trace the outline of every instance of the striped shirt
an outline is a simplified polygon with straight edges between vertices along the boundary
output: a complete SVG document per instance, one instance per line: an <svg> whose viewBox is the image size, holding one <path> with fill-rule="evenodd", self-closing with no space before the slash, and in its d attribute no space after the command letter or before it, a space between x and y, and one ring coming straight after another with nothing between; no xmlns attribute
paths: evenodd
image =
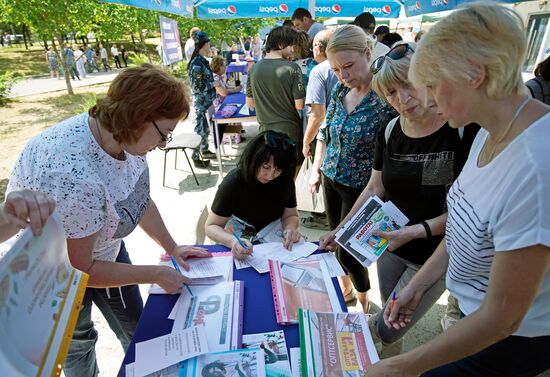
<svg viewBox="0 0 550 377"><path fill-rule="evenodd" d="M458 300L460 308L467 316L477 310L484 300L489 284L490 271L495 253L512 251L539 244L550 246L550 160L548 156L548 141L550 137L550 113L529 127L488 164L482 167L477 166L478 156L488 136L487 130L480 130L472 146L469 157L462 172L453 185L447 197L449 212L446 230L449 263L446 280L447 287ZM526 336L537 336L550 335L550 272L548 272L532 305L515 335Z"/></svg>

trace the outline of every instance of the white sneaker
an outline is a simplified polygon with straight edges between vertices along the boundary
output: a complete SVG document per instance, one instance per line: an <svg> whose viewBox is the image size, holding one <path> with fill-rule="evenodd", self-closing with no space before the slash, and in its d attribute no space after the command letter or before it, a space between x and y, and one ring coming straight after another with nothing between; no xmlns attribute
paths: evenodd
<svg viewBox="0 0 550 377"><path fill-rule="evenodd" d="M458 322L458 319L457 319L446 314L441 318L440 323L443 330L444 331L446 330Z"/></svg>

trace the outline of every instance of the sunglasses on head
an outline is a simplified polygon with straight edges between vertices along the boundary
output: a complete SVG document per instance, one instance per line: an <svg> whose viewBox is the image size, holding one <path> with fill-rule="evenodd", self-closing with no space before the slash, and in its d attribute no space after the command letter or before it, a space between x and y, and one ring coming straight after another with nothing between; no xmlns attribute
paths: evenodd
<svg viewBox="0 0 550 377"><path fill-rule="evenodd" d="M290 147L294 147L295 143L288 135L272 132L267 132L264 136L264 141L266 145L273 148L277 148L281 147L285 150Z"/></svg>
<svg viewBox="0 0 550 377"><path fill-rule="evenodd" d="M414 54L414 49L407 43L405 44L400 44L390 49L388 53L375 59L371 65L370 69L371 73L376 74L382 69L385 59L389 58L393 60L398 60L404 57L409 50Z"/></svg>

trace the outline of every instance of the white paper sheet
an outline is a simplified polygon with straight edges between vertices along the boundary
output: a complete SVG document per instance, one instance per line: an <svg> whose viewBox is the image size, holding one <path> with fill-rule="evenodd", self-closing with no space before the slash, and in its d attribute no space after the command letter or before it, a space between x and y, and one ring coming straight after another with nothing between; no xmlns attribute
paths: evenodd
<svg viewBox="0 0 550 377"><path fill-rule="evenodd" d="M291 367L292 373L292 377L301 377L301 357L300 350L299 346L294 348L289 348L290 354Z"/></svg>
<svg viewBox="0 0 550 377"><path fill-rule="evenodd" d="M240 110L237 112L241 115L248 116L250 115L250 111L247 105L245 103Z"/></svg>
<svg viewBox="0 0 550 377"><path fill-rule="evenodd" d="M204 325L196 326L180 331L155 338L142 342L136 343L136 359L134 367L134 376L141 377L170 366L179 362L208 352L205 329Z"/></svg>
<svg viewBox="0 0 550 377"><path fill-rule="evenodd" d="M328 270L330 277L332 278L345 275L344 271L333 252L327 252L323 253L311 255L304 259L315 260L324 260Z"/></svg>
<svg viewBox="0 0 550 377"><path fill-rule="evenodd" d="M276 260L286 262L290 262L311 255L314 251L318 249L317 245L310 242L302 241L293 245L291 251L285 249L281 242L274 242L266 243L254 246L252 254L246 259L251 266L259 273L264 273L269 272L268 260Z"/></svg>
<svg viewBox="0 0 550 377"><path fill-rule="evenodd" d="M190 278L192 280L190 284L213 285L224 281L228 281L232 280L232 255L224 253L222 256L214 256L210 258L193 258L188 260L187 263L189 264L190 270L186 272L182 267L181 270L183 275ZM149 294L164 294L167 292L159 286L153 283L149 290ZM158 265L163 265L174 268L171 261L161 261Z"/></svg>

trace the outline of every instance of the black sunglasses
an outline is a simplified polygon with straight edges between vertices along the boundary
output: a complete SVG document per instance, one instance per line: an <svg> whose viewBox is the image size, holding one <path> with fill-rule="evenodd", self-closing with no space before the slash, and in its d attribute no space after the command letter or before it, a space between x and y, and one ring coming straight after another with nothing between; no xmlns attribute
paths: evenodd
<svg viewBox="0 0 550 377"><path fill-rule="evenodd" d="M158 132L161 137L162 142L166 144L168 144L173 138L172 133L170 132L166 135L163 134L160 129L155 122L155 121L151 120L152 123Z"/></svg>
<svg viewBox="0 0 550 377"><path fill-rule="evenodd" d="M287 135L273 132L269 131L264 136L265 145L273 148L277 148L281 147L285 150L290 147L295 147L296 143Z"/></svg>
<svg viewBox="0 0 550 377"><path fill-rule="evenodd" d="M400 44L390 49L388 53L375 59L371 65L370 69L371 73L376 74L382 69L384 62L387 57L393 60L398 60L404 57L409 50L414 54L414 49L407 43L405 44Z"/></svg>

